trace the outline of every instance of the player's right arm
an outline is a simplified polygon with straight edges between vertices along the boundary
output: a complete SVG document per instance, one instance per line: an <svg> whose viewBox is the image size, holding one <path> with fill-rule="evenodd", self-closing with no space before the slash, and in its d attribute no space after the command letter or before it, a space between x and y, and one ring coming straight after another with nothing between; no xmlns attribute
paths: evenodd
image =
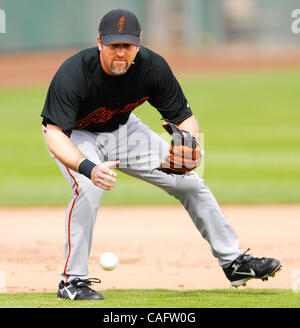
<svg viewBox="0 0 300 328"><path fill-rule="evenodd" d="M60 127L51 124L47 124L47 142L49 150L54 154L56 158L66 166L74 171L78 172L78 167L81 161L86 158L75 145L68 136L64 133Z"/></svg>
<svg viewBox="0 0 300 328"><path fill-rule="evenodd" d="M55 125L47 124L47 143L49 149L59 161L69 168L70 168L74 171L79 172L79 167L82 162L87 159L80 151L67 135L63 132L61 128ZM109 190L113 188L117 179L113 178L118 174L110 168L115 168L119 166L119 161L109 161L94 166L91 171L89 176L95 185L104 189Z"/></svg>
<svg viewBox="0 0 300 328"><path fill-rule="evenodd" d="M77 57L70 57L59 69L52 80L48 91L44 107L41 115L43 118L43 123L47 128L47 142L49 149L59 161L69 168L76 172L83 174L92 180L95 185L109 191L114 186L116 173L110 169L117 167L119 162L105 162L98 165L88 160L81 152L64 131L71 131L75 126L76 118L81 106L82 100L87 92L88 88L88 84L82 64L81 58Z"/></svg>

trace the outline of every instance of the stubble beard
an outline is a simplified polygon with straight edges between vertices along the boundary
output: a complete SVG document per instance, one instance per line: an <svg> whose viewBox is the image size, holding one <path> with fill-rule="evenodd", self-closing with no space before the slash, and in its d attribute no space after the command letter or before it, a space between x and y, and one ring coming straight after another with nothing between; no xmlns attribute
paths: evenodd
<svg viewBox="0 0 300 328"><path fill-rule="evenodd" d="M114 65L114 62L112 62L110 66L110 69L113 74L117 76L122 75L124 75L128 70L129 66L127 62L125 62L125 65Z"/></svg>

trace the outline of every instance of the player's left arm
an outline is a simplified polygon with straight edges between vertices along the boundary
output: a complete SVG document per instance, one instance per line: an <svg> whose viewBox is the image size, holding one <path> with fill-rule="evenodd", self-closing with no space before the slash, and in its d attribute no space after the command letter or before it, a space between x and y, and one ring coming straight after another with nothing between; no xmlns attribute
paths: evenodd
<svg viewBox="0 0 300 328"><path fill-rule="evenodd" d="M180 123L175 125L179 128L179 129L187 131L200 143L200 129L199 124L197 120L194 115L192 115Z"/></svg>
<svg viewBox="0 0 300 328"><path fill-rule="evenodd" d="M166 121L163 126L168 133L170 133L172 137L171 144L169 151L164 160L162 161L157 169L162 171L168 174L184 174L194 169L200 165L201 159L203 155L203 151L199 141L200 137L199 129L199 125L197 119L192 115L187 118L179 123L175 124L170 122L171 121Z"/></svg>

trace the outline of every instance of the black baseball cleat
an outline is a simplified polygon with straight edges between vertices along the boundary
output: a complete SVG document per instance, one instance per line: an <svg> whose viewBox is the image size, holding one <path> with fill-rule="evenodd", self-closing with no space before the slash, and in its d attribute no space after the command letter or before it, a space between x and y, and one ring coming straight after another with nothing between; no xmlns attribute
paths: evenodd
<svg viewBox="0 0 300 328"><path fill-rule="evenodd" d="M246 286L247 281L251 279L260 279L264 281L270 276L274 277L275 275L282 267L279 260L272 258L256 258L245 254L251 249L249 249L241 255L235 260L227 267L222 269L229 280L232 286L237 287L242 286L240 285Z"/></svg>
<svg viewBox="0 0 300 328"><path fill-rule="evenodd" d="M84 279L76 278L70 281L71 282L66 283L63 281L60 282L59 285L57 296L58 299L81 300L103 300L104 296L89 287L92 283L98 283L102 282L98 279L96 278Z"/></svg>

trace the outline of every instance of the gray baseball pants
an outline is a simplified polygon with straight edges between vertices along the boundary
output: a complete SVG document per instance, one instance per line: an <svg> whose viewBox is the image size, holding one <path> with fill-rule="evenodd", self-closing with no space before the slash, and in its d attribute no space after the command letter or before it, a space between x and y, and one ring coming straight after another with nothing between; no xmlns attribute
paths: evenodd
<svg viewBox="0 0 300 328"><path fill-rule="evenodd" d="M237 237L226 219L215 198L202 179L194 171L189 175L169 175L155 169L161 161L169 152L169 144L145 125L132 113L129 119L125 125L121 125L119 129L112 132L94 133L84 130L73 130L70 138L83 154L90 160L97 164L110 160L120 160L119 170L127 174L148 182L161 188L180 201L189 214L193 222L203 238L207 240L210 245L212 253L218 260L220 266L226 266L241 254ZM65 252L66 260L62 274L66 282L76 277L86 278L88 274L88 260L91 248L93 235L93 229L99 207L104 190L94 185L91 180L81 174L77 173L66 167L50 153L56 162L65 177L72 187L73 193L65 218Z"/></svg>

